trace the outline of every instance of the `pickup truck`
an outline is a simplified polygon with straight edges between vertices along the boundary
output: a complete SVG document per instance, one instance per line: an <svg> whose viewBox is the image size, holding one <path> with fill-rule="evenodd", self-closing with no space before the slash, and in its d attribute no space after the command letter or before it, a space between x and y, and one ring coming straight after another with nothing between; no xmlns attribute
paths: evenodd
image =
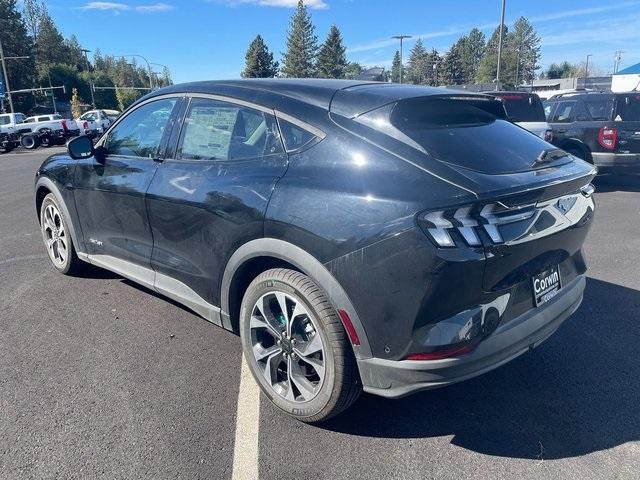
<svg viewBox="0 0 640 480"><path fill-rule="evenodd" d="M63 119L59 114L41 115L26 117L21 113L0 114L0 125L6 128L19 137L19 143L25 148L35 148L41 144L45 146L53 144L64 144L67 138L79 135L80 131L75 121Z"/></svg>
<svg viewBox="0 0 640 480"><path fill-rule="evenodd" d="M76 121L76 123L82 132L92 138L94 138L102 134L112 123L107 113L104 110L98 109L88 111L81 115Z"/></svg>

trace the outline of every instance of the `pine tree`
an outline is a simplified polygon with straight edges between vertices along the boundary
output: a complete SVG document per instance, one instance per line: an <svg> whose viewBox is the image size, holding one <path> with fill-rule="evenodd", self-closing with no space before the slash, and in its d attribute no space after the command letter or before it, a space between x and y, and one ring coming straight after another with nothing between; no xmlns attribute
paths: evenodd
<svg viewBox="0 0 640 480"><path fill-rule="evenodd" d="M283 66L281 72L283 76L288 77L306 78L315 76L315 58L317 50L317 38L314 33L314 27L312 23L311 18L304 4L303 0L299 0L296 10L292 17L290 27L287 38L287 50L284 55L283 60Z"/></svg>
<svg viewBox="0 0 640 480"><path fill-rule="evenodd" d="M346 65L345 72L345 78L350 79L354 79L359 75L361 74L364 69L359 63L355 62L351 62Z"/></svg>
<svg viewBox="0 0 640 480"><path fill-rule="evenodd" d="M505 77L510 80L510 83L516 86L522 83L530 83L535 76L535 72L539 67L538 62L540 59L540 38L531 24L526 18L520 17L514 23L512 32L507 36L506 49L508 53L507 59L510 59L508 72L510 75L513 71L513 76Z"/></svg>
<svg viewBox="0 0 640 480"><path fill-rule="evenodd" d="M59 31L53 20L46 11L41 18L36 39L36 60L39 70L45 69L47 65L57 63L68 63L68 50L66 47L64 38Z"/></svg>
<svg viewBox="0 0 640 480"><path fill-rule="evenodd" d="M391 81L397 83L401 82L401 71L404 78L404 69L401 63L401 59L399 50L396 50L393 60L392 64L391 75Z"/></svg>
<svg viewBox="0 0 640 480"><path fill-rule="evenodd" d="M459 41L459 45L461 60L462 76L461 83L471 83L476 78L480 63L485 53L486 45L485 35L478 28L473 28L467 36L463 36Z"/></svg>
<svg viewBox="0 0 640 480"><path fill-rule="evenodd" d="M411 50L407 70L407 82L414 84L424 84L427 79L427 72L429 55L424 47L422 40L418 39Z"/></svg>
<svg viewBox="0 0 640 480"><path fill-rule="evenodd" d="M273 61L273 53L270 52L261 35L257 35L250 45L245 56L245 67L241 74L245 78L268 78L275 77L278 72L278 62Z"/></svg>
<svg viewBox="0 0 640 480"><path fill-rule="evenodd" d="M440 78L442 74L440 70L442 66L442 59L439 54L434 47L426 56L425 84L432 86L438 86L440 82Z"/></svg>
<svg viewBox="0 0 640 480"><path fill-rule="evenodd" d="M499 25L494 31L486 46L484 54L479 64L477 73L476 74L476 80L481 83L490 83L495 82L497 70L497 56L500 31ZM505 40L508 34L508 29L505 24L503 27L503 55L505 50L504 48ZM503 74L505 71L504 67L506 62L504 56L503 57L501 63L501 81L505 81Z"/></svg>
<svg viewBox="0 0 640 480"><path fill-rule="evenodd" d="M22 17L16 6L16 0L0 0L0 37L2 41L4 54L7 57L31 55L32 42L29 36ZM10 89L14 90L32 87L34 76L34 62L32 58L12 61L7 73ZM29 95L13 95L12 99L15 111L27 111L33 106L33 97ZM8 109L8 102L4 101L4 106ZM0 78L4 84L4 78L0 74Z"/></svg>
<svg viewBox="0 0 640 480"><path fill-rule="evenodd" d="M345 78L345 70L347 66L346 51L339 29L333 24L326 39L318 53L316 67L318 76L322 78L336 78L338 79Z"/></svg>
<svg viewBox="0 0 640 480"><path fill-rule="evenodd" d="M465 83L465 74L463 68L461 54L461 44L460 40L458 42L454 43L444 56L442 63L441 76L443 82L449 85L459 85Z"/></svg>

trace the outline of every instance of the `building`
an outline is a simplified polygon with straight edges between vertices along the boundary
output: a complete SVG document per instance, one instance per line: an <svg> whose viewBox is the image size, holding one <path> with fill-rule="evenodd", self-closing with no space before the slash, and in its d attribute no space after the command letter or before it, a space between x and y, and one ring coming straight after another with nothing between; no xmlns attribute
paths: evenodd
<svg viewBox="0 0 640 480"><path fill-rule="evenodd" d="M640 63L639 63L622 70L613 75L611 90L617 92L640 91Z"/></svg>

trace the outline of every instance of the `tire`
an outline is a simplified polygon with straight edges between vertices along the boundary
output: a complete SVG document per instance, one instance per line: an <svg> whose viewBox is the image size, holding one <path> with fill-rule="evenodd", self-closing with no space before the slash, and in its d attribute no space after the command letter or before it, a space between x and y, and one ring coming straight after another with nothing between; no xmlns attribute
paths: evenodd
<svg viewBox="0 0 640 480"><path fill-rule="evenodd" d="M26 149L33 150L31 149L36 149L39 145L39 139L34 135L25 135L21 137L20 142L21 146Z"/></svg>
<svg viewBox="0 0 640 480"><path fill-rule="evenodd" d="M362 391L354 354L341 322L326 293L310 278L299 272L287 269L271 269L257 276L248 287L243 298L240 314L240 330L244 356L253 375L266 397L277 407L297 419L309 423L324 421L340 413L352 405ZM281 300L286 304L287 316L282 315Z"/></svg>
<svg viewBox="0 0 640 480"><path fill-rule="evenodd" d="M40 138L40 145L43 147L49 147L53 145L52 139L50 135L48 134L43 134Z"/></svg>
<svg viewBox="0 0 640 480"><path fill-rule="evenodd" d="M44 243L51 262L58 271L63 274L73 274L78 272L84 267L83 263L78 257L75 250L69 229L69 220L64 216L63 212L54 195L50 193L43 200L40 210L40 224Z"/></svg>
<svg viewBox="0 0 640 480"><path fill-rule="evenodd" d="M581 159L590 163L592 163L590 156L584 149L577 146L571 145L564 149L566 152Z"/></svg>

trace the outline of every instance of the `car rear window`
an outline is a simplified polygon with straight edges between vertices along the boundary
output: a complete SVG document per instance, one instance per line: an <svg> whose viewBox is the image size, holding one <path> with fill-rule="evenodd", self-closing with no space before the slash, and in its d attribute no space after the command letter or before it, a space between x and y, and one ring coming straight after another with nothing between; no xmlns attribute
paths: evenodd
<svg viewBox="0 0 640 480"><path fill-rule="evenodd" d="M613 104L610 97L588 97L583 101L588 111L591 120L598 121L606 121L611 120L612 114Z"/></svg>
<svg viewBox="0 0 640 480"><path fill-rule="evenodd" d="M532 95L526 95L514 93L512 94L500 94L496 96L502 100L505 109L510 120L516 122L545 122L545 116L543 107L539 97Z"/></svg>
<svg viewBox="0 0 640 480"><path fill-rule="evenodd" d="M487 173L497 174L530 170L542 152L549 149L549 144L520 127L501 117L500 103L495 101L486 102L442 98L436 99L427 97L423 99L415 99L399 102L393 110L390 120L393 126L420 146L432 157L440 161Z"/></svg>
<svg viewBox="0 0 640 480"><path fill-rule="evenodd" d="M633 94L619 95L616 96L616 110L614 120L619 121L640 121L640 94L632 93Z"/></svg>

